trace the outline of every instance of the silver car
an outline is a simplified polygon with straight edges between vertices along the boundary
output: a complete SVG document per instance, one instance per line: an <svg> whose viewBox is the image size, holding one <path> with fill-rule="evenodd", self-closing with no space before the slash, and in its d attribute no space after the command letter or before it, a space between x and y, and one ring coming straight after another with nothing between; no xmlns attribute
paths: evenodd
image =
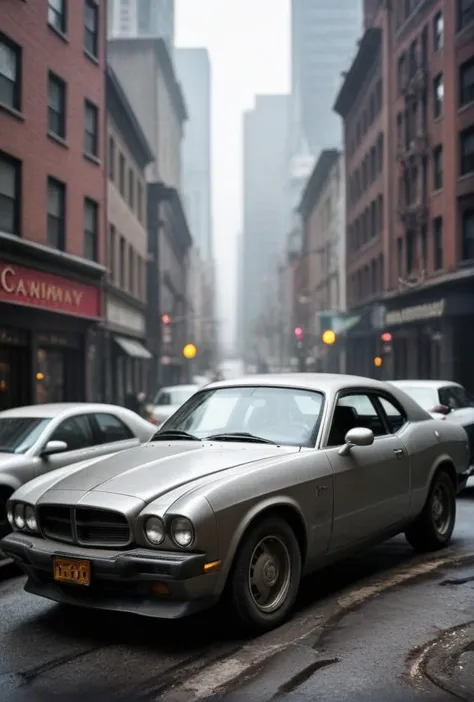
<svg viewBox="0 0 474 702"><path fill-rule="evenodd" d="M456 494L468 478L469 454L466 432L454 423L435 420L405 393L389 384L361 377L319 374L266 375L210 384L191 397L144 446L38 478L16 491L6 507L14 532L0 541L0 546L28 575L26 591L60 602L162 618L178 618L208 607L224 597L231 612L249 629L262 632L281 624L292 610L302 575L404 531L412 547L422 552L440 549L450 542L456 515Z"/></svg>
<svg viewBox="0 0 474 702"><path fill-rule="evenodd" d="M42 474L88 459L95 459L114 452L134 447L149 440L156 430L154 426L135 413L121 407L107 404L66 403L35 405L10 409L0 412L0 536L10 530L6 518L6 501L16 489L26 482Z"/></svg>

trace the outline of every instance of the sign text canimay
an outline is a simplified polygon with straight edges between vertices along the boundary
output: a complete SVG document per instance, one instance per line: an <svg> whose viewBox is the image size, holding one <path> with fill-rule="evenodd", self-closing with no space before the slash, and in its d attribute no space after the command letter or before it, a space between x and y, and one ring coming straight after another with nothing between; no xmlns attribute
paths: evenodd
<svg viewBox="0 0 474 702"><path fill-rule="evenodd" d="M411 306L398 310L387 312L385 321L387 327L433 319L443 317L446 302L444 298L438 301Z"/></svg>

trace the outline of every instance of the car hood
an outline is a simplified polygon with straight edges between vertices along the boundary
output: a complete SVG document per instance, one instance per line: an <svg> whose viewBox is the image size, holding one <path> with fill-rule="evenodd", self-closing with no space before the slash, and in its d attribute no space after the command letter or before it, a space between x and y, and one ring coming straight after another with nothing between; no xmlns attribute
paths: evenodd
<svg viewBox="0 0 474 702"><path fill-rule="evenodd" d="M121 495L138 499L146 503L182 486L186 486L205 477L258 461L299 452L300 447L280 447L269 445L255 445L236 443L159 442L147 444L84 464L79 469L61 473L56 479L52 478L48 484L43 483L43 488L38 496L37 486L31 483L31 497L41 497L42 502L47 501L49 492L62 493L66 501L69 497L63 493L70 492L71 501L78 502L85 494L93 492ZM28 499L28 486L24 485L22 499Z"/></svg>
<svg viewBox="0 0 474 702"><path fill-rule="evenodd" d="M28 457L22 454L17 454L2 452L0 452L0 473L4 470L23 467L31 463L31 458Z"/></svg>

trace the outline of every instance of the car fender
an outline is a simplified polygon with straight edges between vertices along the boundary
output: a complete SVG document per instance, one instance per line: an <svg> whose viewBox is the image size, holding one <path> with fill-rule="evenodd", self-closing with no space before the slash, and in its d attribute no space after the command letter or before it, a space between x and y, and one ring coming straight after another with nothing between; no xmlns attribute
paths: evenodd
<svg viewBox="0 0 474 702"><path fill-rule="evenodd" d="M252 522L265 512L269 511L273 508L290 507L297 514L304 528L307 542L308 529L306 521L300 508L296 501L286 495L273 495L250 505L234 531L232 538L222 559L222 565L217 590L221 593L224 588L237 551L248 528ZM303 560L307 554L303 553Z"/></svg>

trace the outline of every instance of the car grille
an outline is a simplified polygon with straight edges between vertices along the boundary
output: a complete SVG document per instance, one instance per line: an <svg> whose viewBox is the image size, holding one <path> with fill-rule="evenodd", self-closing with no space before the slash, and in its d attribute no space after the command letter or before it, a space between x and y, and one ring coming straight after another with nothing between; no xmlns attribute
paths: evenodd
<svg viewBox="0 0 474 702"><path fill-rule="evenodd" d="M131 540L131 534L129 525L125 516L117 512L108 510L83 508L72 508L63 506L43 505L38 508L38 517L40 530L45 537L77 545L101 546L107 548L128 546Z"/></svg>

